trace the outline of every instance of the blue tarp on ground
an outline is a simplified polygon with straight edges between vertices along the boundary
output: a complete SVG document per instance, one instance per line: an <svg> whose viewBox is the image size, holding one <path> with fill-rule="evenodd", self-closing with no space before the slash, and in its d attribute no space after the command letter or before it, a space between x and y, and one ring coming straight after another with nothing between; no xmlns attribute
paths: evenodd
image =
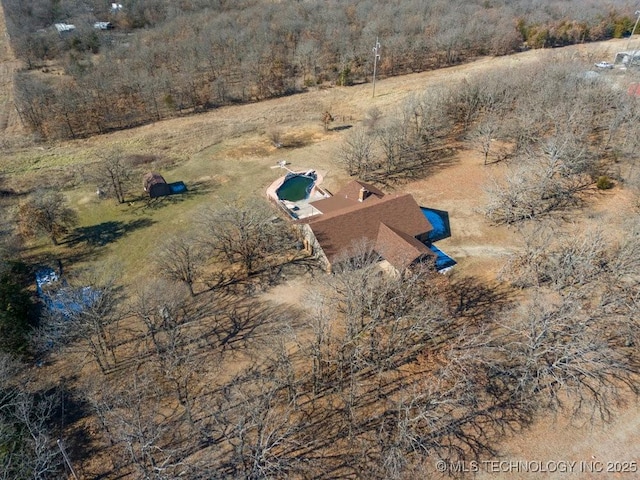
<svg viewBox="0 0 640 480"><path fill-rule="evenodd" d="M58 274L54 270L50 268L43 268L36 271L35 275L36 279L37 291L38 295L42 295L42 287L57 282L59 278Z"/></svg>
<svg viewBox="0 0 640 480"><path fill-rule="evenodd" d="M60 281L58 274L52 268L44 268L37 271L35 275L38 294L46 306L53 312L61 314L66 317L81 311L86 307L91 305L98 297L99 293L90 287L86 286L79 289L72 289L64 281Z"/></svg>
<svg viewBox="0 0 640 480"><path fill-rule="evenodd" d="M168 184L170 190L170 194L186 193L187 189L186 185L181 181L177 182L175 182Z"/></svg>
<svg viewBox="0 0 640 480"><path fill-rule="evenodd" d="M90 306L97 300L99 293L90 287L83 287L79 289L72 289L68 288L62 288L54 293L50 294L46 294L42 296L44 302L51 311L58 313L65 317L81 312L85 308Z"/></svg>
<svg viewBox="0 0 640 480"><path fill-rule="evenodd" d="M451 232L448 213L445 211L424 207L420 207L423 214L434 228L429 234L427 242L427 246L436 254L436 267L438 271L445 271L454 266L457 262L443 252L431 243L451 236Z"/></svg>

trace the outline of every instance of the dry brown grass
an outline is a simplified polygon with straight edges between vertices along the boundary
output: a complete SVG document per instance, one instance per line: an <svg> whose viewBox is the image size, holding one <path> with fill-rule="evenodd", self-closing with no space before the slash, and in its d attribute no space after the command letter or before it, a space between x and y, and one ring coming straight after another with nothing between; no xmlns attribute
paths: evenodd
<svg viewBox="0 0 640 480"><path fill-rule="evenodd" d="M80 214L81 226L87 227L109 222L133 223L143 220L149 224L133 230L106 245L96 248L60 246L55 249L43 243L34 244L33 257L40 259L64 258L74 268L91 267L99 262L121 265L121 282L135 286L155 274L149 259L159 241L178 231L193 228L193 220L201 206L219 204L230 199L264 195L264 190L283 171L269 168L281 160L290 162L292 168L313 168L324 173L324 187L335 191L348 180L348 175L335 161L335 154L345 131L335 127L355 125L363 121L368 110L375 105L385 116L391 116L407 96L443 84L447 84L494 67L534 62L557 53L553 51L532 51L508 57L482 59L470 64L437 71L380 80L373 99L370 85L324 89L255 104L222 108L205 114L172 120L91 138L45 145L9 146L0 158L0 169L6 176L6 185L19 191L29 191L38 186L62 188ZM399 189L413 194L420 204L449 212L453 237L439 242L439 246L458 261L456 269L460 274L494 280L506 254L517 244L515 231L506 227L491 227L480 212L484 202L484 186L491 177L500 175L504 164L484 165L481 154L471 148L459 150L449 165L427 177L404 184ZM599 459L631 459L639 457L637 430L629 430L628 425L637 425L640 415L626 410L616 425L589 438L583 430L564 427L556 432L554 425L540 424L529 433L507 441L504 449L513 456L524 455L530 459L557 459L559 452L570 451L584 461L597 454ZM149 167L158 168L167 181L185 181L191 192L183 197L170 198L150 207L144 199L118 206L113 200L97 200L94 185L83 180L82 169L88 169L100 153L114 149L143 158L163 159L161 163L150 163ZM616 187L590 199L587 216L577 211L571 228L578 229L593 223L617 226L635 207L629 191ZM278 302L303 303L305 292L313 288L312 277L297 277L269 292L268 299ZM626 39L598 44L569 47L564 52L588 52L594 58L610 58L613 52L624 47ZM321 120L323 111L329 111L335 117L334 131L324 132ZM268 132L275 127L281 132L284 148L277 149L271 143ZM0 83L7 78L0 73Z"/></svg>

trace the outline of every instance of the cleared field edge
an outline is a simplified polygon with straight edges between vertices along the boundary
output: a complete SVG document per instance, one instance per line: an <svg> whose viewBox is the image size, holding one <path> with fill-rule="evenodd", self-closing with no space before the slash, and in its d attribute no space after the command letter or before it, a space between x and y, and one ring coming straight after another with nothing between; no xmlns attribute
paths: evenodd
<svg viewBox="0 0 640 480"><path fill-rule="evenodd" d="M14 104L14 76L16 71L21 68L21 64L14 56L10 43L10 38L6 26L3 4L0 1L0 137L10 134L13 135L23 133L24 131Z"/></svg>

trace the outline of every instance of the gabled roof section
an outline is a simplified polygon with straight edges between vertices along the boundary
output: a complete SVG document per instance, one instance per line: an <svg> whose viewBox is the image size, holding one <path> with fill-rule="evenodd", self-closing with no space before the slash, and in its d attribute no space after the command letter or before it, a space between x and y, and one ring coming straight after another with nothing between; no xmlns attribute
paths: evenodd
<svg viewBox="0 0 640 480"><path fill-rule="evenodd" d="M358 203L356 201L338 196L332 196L327 198L312 202L309 203L322 214L329 214L352 206Z"/></svg>
<svg viewBox="0 0 640 480"><path fill-rule="evenodd" d="M380 223L377 237L374 246L374 250L398 270L403 270L420 258L426 256L435 257L435 254L425 245L415 238L410 236L383 223Z"/></svg>
<svg viewBox="0 0 640 480"><path fill-rule="evenodd" d="M157 184L167 184L166 180L159 173L153 172L147 172L143 177L143 187L145 191L149 191L150 187Z"/></svg>
<svg viewBox="0 0 640 480"><path fill-rule="evenodd" d="M330 263L349 253L349 249L360 242L366 242L374 245L377 240L381 222L395 232L400 232L410 238L428 233L433 228L422 212L413 198L410 194L395 195L383 195L382 199L375 194L363 202L355 201L340 209L303 220L299 223L308 223ZM383 244L391 246L393 242L389 243Z"/></svg>
<svg viewBox="0 0 640 480"><path fill-rule="evenodd" d="M352 180L336 193L335 196L350 199L358 202L360 191L363 187L371 195L367 198L372 198L376 197L380 199L386 194L374 186L370 184L356 180Z"/></svg>
<svg viewBox="0 0 640 480"><path fill-rule="evenodd" d="M334 195L328 198L316 201L311 203L312 206L323 214L329 214L351 206L378 201L385 196L384 192L369 184L354 180L346 185ZM362 188L366 191L364 200L360 202L360 197Z"/></svg>

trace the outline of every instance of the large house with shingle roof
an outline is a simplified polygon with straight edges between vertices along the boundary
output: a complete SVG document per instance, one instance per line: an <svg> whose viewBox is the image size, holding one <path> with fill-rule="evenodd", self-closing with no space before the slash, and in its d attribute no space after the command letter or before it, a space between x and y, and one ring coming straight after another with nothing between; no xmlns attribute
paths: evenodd
<svg viewBox="0 0 640 480"><path fill-rule="evenodd" d="M402 270L419 261L432 260L435 255L426 245L432 226L410 194L386 194L372 185L353 180L334 195L311 203L317 214L296 221L301 227L304 234L306 246L325 263L328 270L337 262L344 261L356 253L359 245L367 244L380 256L398 270Z"/></svg>

